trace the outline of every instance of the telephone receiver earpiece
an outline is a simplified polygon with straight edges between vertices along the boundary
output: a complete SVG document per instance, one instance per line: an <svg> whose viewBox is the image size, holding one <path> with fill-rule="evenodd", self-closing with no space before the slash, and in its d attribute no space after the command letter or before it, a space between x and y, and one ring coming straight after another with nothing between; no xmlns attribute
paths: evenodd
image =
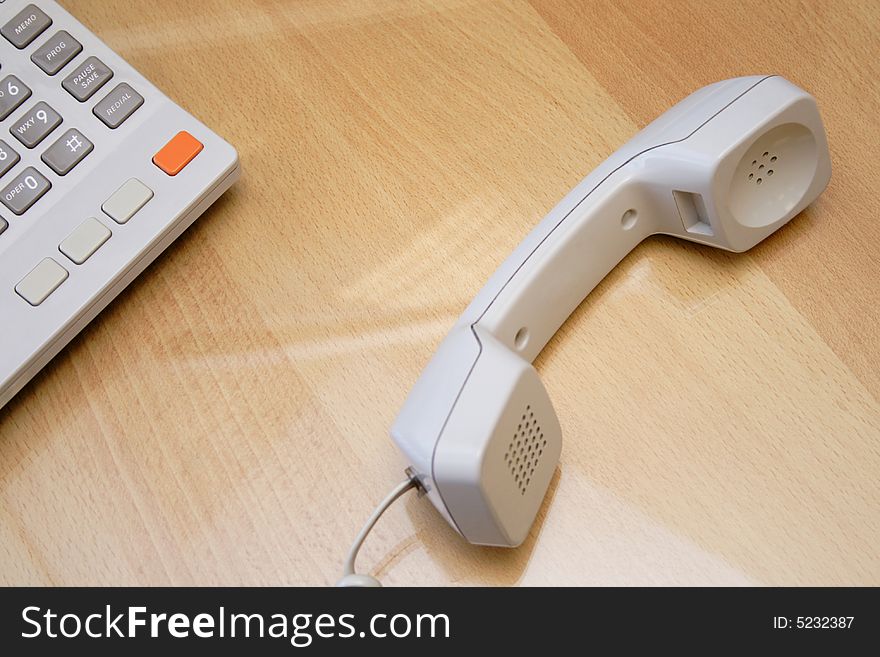
<svg viewBox="0 0 880 657"><path fill-rule="evenodd" d="M462 315L416 383L392 427L392 437L409 460L423 490L442 515L470 543L516 547L526 538L550 483L561 451L561 429L548 395L531 363L564 321L606 274L647 236L665 234L740 253L752 247L793 218L820 194L830 179L831 168L826 138L815 99L778 75L729 79L700 89L655 120L583 180L538 225L499 268Z"/></svg>

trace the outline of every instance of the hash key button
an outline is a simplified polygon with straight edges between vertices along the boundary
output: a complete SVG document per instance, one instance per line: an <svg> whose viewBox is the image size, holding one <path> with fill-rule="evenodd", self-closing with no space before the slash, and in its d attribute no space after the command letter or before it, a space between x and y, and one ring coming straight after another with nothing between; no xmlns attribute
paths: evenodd
<svg viewBox="0 0 880 657"><path fill-rule="evenodd" d="M68 130L42 154L41 159L60 176L64 176L71 170L94 149L93 143L84 136L79 130L73 128Z"/></svg>
<svg viewBox="0 0 880 657"><path fill-rule="evenodd" d="M93 112L97 117L111 129L115 129L120 125L144 103L144 98L126 83L122 83L117 86L94 107Z"/></svg>
<svg viewBox="0 0 880 657"><path fill-rule="evenodd" d="M96 57L92 56L87 59L66 78L62 81L62 86L80 102L86 102L96 91L113 77L113 71Z"/></svg>
<svg viewBox="0 0 880 657"><path fill-rule="evenodd" d="M0 192L0 201L13 213L20 216L51 188L51 183L40 173L32 167L27 167L4 188Z"/></svg>
<svg viewBox="0 0 880 657"><path fill-rule="evenodd" d="M29 149L33 148L38 144L53 130L62 122L62 117L45 102L41 101L35 105L24 115L19 118L10 128L10 133Z"/></svg>
<svg viewBox="0 0 880 657"><path fill-rule="evenodd" d="M52 24L52 20L41 10L33 4L29 4L0 29L0 33L18 49L23 49Z"/></svg>

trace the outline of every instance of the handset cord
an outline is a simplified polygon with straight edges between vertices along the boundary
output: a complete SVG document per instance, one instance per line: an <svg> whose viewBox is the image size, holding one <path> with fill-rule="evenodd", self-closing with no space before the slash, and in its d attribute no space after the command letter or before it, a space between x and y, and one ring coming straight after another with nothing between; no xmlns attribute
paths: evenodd
<svg viewBox="0 0 880 657"><path fill-rule="evenodd" d="M337 587L376 587L382 585L378 580L368 575L357 574L355 570L355 562L359 551L368 535L381 516L394 502L411 489L421 487L415 476L410 475L409 478L397 485L376 508L357 536L349 552L344 565L343 576L337 583Z"/></svg>

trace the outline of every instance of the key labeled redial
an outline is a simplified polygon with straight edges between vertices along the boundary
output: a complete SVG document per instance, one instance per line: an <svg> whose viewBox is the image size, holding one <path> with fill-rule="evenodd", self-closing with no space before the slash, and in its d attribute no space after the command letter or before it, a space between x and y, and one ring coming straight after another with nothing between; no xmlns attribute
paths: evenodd
<svg viewBox="0 0 880 657"><path fill-rule="evenodd" d="M94 107L93 112L102 122L112 129L116 128L131 116L144 102L144 98L127 83L122 83L117 86Z"/></svg>

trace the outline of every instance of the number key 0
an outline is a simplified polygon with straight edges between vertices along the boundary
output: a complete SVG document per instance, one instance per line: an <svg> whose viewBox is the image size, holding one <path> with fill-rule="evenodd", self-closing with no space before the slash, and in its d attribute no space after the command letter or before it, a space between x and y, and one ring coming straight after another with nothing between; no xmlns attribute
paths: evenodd
<svg viewBox="0 0 880 657"><path fill-rule="evenodd" d="M0 190L0 201L13 213L20 216L52 187L51 183L38 171L32 167L27 167L7 185L4 189Z"/></svg>
<svg viewBox="0 0 880 657"><path fill-rule="evenodd" d="M7 75L0 83L0 120L4 119L22 103L31 96L31 89L14 75Z"/></svg>

